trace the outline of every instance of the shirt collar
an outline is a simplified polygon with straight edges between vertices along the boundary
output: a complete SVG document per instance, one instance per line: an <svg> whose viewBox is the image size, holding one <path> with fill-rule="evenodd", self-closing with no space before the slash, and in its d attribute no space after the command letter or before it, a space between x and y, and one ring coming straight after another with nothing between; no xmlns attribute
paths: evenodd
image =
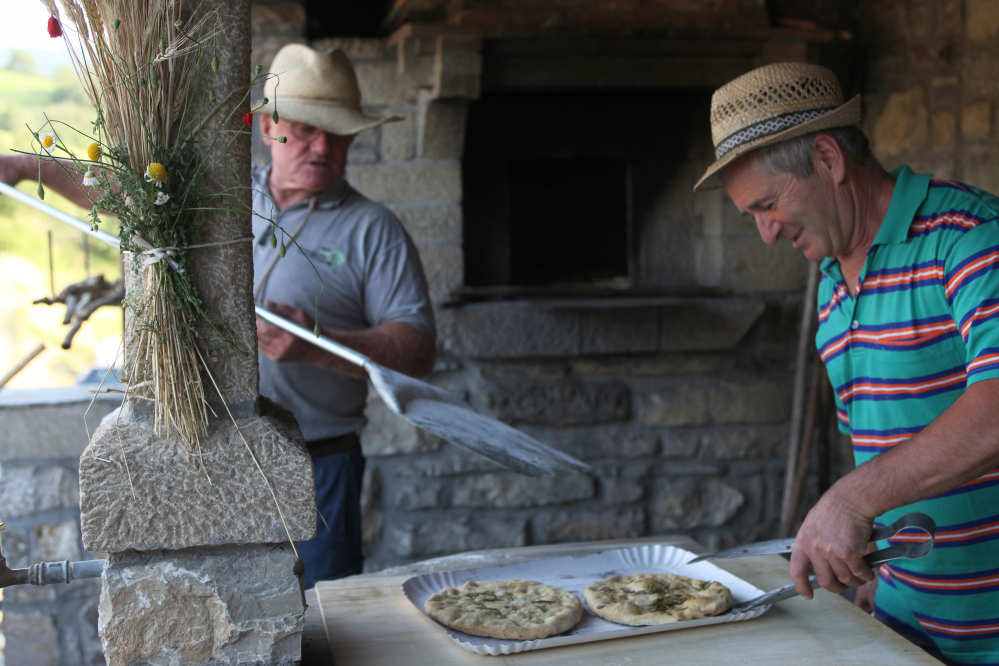
<svg viewBox="0 0 999 666"><path fill-rule="evenodd" d="M316 207L322 209L331 209L342 205L352 190L345 177L339 180L316 197ZM269 198L274 199L269 189L269 177L272 167L272 163L256 171L255 187ZM312 199L308 199L288 207L290 209L300 205L307 206Z"/></svg>
<svg viewBox="0 0 999 666"><path fill-rule="evenodd" d="M896 181L889 207L872 245L901 244L907 240L910 227L917 212L923 203L928 193L931 174L914 174L906 164L890 172Z"/></svg>

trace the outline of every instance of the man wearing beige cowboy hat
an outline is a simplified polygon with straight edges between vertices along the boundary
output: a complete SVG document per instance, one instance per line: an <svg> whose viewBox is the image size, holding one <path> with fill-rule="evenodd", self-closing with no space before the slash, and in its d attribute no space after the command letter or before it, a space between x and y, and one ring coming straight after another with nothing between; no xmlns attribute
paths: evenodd
<svg viewBox="0 0 999 666"><path fill-rule="evenodd" d="M253 169L254 297L258 303L310 329L314 326L313 311L318 293L319 324L325 336L364 353L378 363L410 375L426 375L432 368L436 355L434 322L424 274L414 245L394 215L384 206L371 202L344 181L348 149L357 133L394 119L373 118L361 112L360 93L353 68L342 50L323 53L294 43L281 49L274 58L264 94L269 101L258 111L263 135L285 138L285 142L270 142L272 161L268 167ZM260 359L260 392L290 409L297 418L315 464L319 518L316 540L300 543L307 588L317 581L361 572L360 492L364 466L357 433L365 425L366 372L257 318Z"/></svg>
<svg viewBox="0 0 999 666"><path fill-rule="evenodd" d="M811 260L821 260L817 345L835 391L840 429L851 436L858 467L835 484L809 512L797 536L790 564L797 590L810 599L809 568L823 587L835 592L859 585L858 603L895 628L956 663L999 663L999 455L999 199L974 187L917 174L904 166L888 174L875 160L859 127L860 96L844 103L836 76L820 66L788 63L763 66L715 91L710 112L716 159L694 190L722 185L738 209L753 217L765 243L787 241ZM936 546L924 559L894 561L874 572L862 561L874 523L890 523L911 510L929 514L937 523ZM899 540L922 540L917 533Z"/></svg>

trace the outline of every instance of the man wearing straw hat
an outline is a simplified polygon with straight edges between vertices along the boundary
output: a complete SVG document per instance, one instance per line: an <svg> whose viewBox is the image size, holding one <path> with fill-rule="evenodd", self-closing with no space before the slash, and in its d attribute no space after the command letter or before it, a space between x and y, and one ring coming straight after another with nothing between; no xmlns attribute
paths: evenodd
<svg viewBox="0 0 999 666"><path fill-rule="evenodd" d="M285 138L285 142L271 142L272 164L253 171L254 300L310 329L318 293L318 324L325 336L363 353L382 365L413 376L429 374L435 359L435 326L425 278L415 247L395 216L385 207L367 200L343 179L349 147L357 133L400 118L379 119L363 114L356 76L347 56L340 50L324 53L293 43L276 53L263 95L270 100L259 110L263 135ZM306 588L318 581L361 572L360 490L364 466L357 433L365 423L366 372L257 318L260 359L260 392L290 409L297 418L315 462L318 507L321 514L316 539L299 545L306 567Z"/></svg>
<svg viewBox="0 0 999 666"><path fill-rule="evenodd" d="M916 174L905 166L888 173L877 163L860 128L860 96L845 103L834 74L819 66L787 63L758 68L714 92L710 119L717 157L694 191L722 185L739 210L753 217L765 243L789 242L810 260L821 261L817 345L835 391L840 430L851 435L858 467L835 484L808 514L797 536L791 562L791 575L803 597L813 596L807 577L811 567L822 586L836 593L860 585L857 601L883 621L955 663L999 662L999 463L999 199L974 187ZM926 558L882 565L876 575L862 559L874 523L890 523L911 510L929 514L937 523L936 547ZM922 540L916 533L901 540Z"/></svg>

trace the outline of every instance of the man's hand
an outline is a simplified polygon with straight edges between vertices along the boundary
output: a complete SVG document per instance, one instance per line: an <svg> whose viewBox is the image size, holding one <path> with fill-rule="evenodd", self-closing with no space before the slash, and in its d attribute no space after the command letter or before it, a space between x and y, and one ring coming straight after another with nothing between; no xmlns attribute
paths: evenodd
<svg viewBox="0 0 999 666"><path fill-rule="evenodd" d="M256 322L258 341L258 349L269 359L275 362L313 362L317 357L316 351L320 351L317 347L257 317ZM302 310L283 303L268 301L263 305L269 310L309 330L313 329L315 322L312 316Z"/></svg>
<svg viewBox="0 0 999 666"><path fill-rule="evenodd" d="M808 514L796 537L791 559L791 574L797 590L804 598L811 599L813 595L808 579L810 566L814 571L820 586L838 594L851 586L860 586L874 579L875 575L862 558L867 549L872 530L873 518L854 504L854 499L858 496L851 487L849 477L845 477L828 491Z"/></svg>
<svg viewBox="0 0 999 666"><path fill-rule="evenodd" d="M874 612L874 601L878 583L878 578L875 574L875 578L861 586L857 590L854 604L870 615Z"/></svg>

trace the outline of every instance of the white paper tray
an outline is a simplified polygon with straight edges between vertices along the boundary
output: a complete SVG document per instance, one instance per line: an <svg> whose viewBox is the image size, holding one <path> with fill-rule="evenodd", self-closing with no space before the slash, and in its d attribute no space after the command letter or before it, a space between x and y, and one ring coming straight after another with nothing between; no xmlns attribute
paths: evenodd
<svg viewBox="0 0 999 666"><path fill-rule="evenodd" d="M477 654L495 656L553 647L752 619L761 615L769 609L769 605L747 612L661 625L634 627L613 623L592 614L585 603L583 592L591 583L611 576L644 573L670 573L684 575L695 579L720 582L730 589L737 603L755 598L765 592L709 562L686 565L696 554L673 546L651 544L584 555L564 557L505 565L425 574L407 579L402 586L405 596L416 608L464 649ZM427 599L445 587L456 587L470 580L483 581L505 579L533 580L564 589L577 595L583 605L583 616L580 622L568 632L547 638L529 641L497 639L473 636L446 627L426 615L424 604Z"/></svg>

